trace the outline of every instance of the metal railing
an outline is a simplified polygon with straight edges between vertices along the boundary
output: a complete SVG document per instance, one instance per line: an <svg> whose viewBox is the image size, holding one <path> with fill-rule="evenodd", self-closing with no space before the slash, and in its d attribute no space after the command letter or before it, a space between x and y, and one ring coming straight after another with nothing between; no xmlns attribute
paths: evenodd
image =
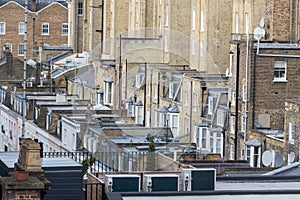
<svg viewBox="0 0 300 200"><path fill-rule="evenodd" d="M154 153L151 155L147 152L97 152L93 153L87 152L43 152L43 157L49 158L50 157L67 157L72 159L81 164L84 160L90 158L92 155L96 159L95 163L91 166L89 171L92 173L103 172L121 172L148 171L149 167L153 170L158 170L157 160L158 158L158 153Z"/></svg>

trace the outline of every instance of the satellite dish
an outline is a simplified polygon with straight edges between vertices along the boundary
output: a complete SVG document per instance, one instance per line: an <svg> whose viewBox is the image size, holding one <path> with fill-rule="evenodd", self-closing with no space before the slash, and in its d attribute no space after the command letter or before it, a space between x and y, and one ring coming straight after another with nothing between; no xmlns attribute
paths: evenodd
<svg viewBox="0 0 300 200"><path fill-rule="evenodd" d="M275 157L274 166L277 167L281 167L283 164L283 156L280 154L276 154Z"/></svg>
<svg viewBox="0 0 300 200"><path fill-rule="evenodd" d="M253 34L254 32L254 38L259 41L261 38L265 36L265 30L259 27L257 27L255 28Z"/></svg>
<svg viewBox="0 0 300 200"><path fill-rule="evenodd" d="M272 152L268 150L267 149L264 153L263 151L262 157L262 161L263 165L267 167L271 165L273 159Z"/></svg>
<svg viewBox="0 0 300 200"><path fill-rule="evenodd" d="M36 62L31 59L27 61L27 64L34 68L35 68L36 64Z"/></svg>
<svg viewBox="0 0 300 200"><path fill-rule="evenodd" d="M294 162L295 158L295 154L296 153L292 152L288 154L288 158L289 162L290 163Z"/></svg>
<svg viewBox="0 0 300 200"><path fill-rule="evenodd" d="M263 28L265 23L265 22L264 18L261 18L260 21L260 27Z"/></svg>

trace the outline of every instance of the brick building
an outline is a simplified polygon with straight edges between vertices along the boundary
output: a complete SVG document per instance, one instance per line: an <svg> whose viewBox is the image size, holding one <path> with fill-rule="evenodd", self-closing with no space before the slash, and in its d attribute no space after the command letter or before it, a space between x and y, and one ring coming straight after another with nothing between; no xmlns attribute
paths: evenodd
<svg viewBox="0 0 300 200"><path fill-rule="evenodd" d="M27 35L27 58L35 58L40 42L52 46L68 45L68 14L67 3L63 1L50 0L45 2L33 0L28 2L28 12ZM24 53L25 11L25 2L20 0L10 1L5 0L0 2L0 45L2 50L4 46L9 47L14 56L23 57Z"/></svg>
<svg viewBox="0 0 300 200"><path fill-rule="evenodd" d="M253 139L253 132L257 132L258 129L270 129L278 131L284 129L284 100L298 97L300 92L297 86L299 80L297 65L299 57L299 48L297 44L299 37L299 32L296 24L298 20L295 16L299 13L298 2L278 1L270 0L268 1L257 1L253 2L252 7L245 3L246 9L242 15L243 27L247 29L241 32L239 20L240 13L236 13L235 22L232 23L233 27L231 46L231 50L229 54L230 62L228 70L228 75L232 81L230 85L232 98L235 103L231 110L232 119L229 124L235 126L235 137L240 138L237 142L237 158L247 159L248 157L244 143ZM258 36L254 29L259 28L262 34ZM238 4L233 8L243 11ZM252 9L253 7L260 8L259 12ZM259 142L263 144L263 138Z"/></svg>

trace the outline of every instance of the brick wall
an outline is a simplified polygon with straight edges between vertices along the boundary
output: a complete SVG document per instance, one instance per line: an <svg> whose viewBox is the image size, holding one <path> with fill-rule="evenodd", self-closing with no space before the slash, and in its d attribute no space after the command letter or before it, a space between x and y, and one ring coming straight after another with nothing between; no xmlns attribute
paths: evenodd
<svg viewBox="0 0 300 200"><path fill-rule="evenodd" d="M33 56L32 52L34 43L38 44L42 42L46 43L52 46L66 44L68 43L68 37L61 34L62 28L62 23L68 23L68 9L57 3L55 3L48 7L47 8L36 13L30 12L28 14L28 20L27 43L27 58L31 58ZM19 22L23 22L25 14L24 8L19 5L15 3L10 3L0 9L0 22L6 22L6 34L0 36L0 42L1 50L5 43L12 43L12 52L14 56L18 56L18 43L24 43L24 35L19 35ZM50 34L46 36L41 36L42 26L43 21L49 23L49 28Z"/></svg>
<svg viewBox="0 0 300 200"><path fill-rule="evenodd" d="M266 113L271 115L271 128L276 129L283 127L284 111L284 104L286 99L289 99L300 96L300 89L298 86L300 83L298 66L299 58L275 57L262 57L256 56L256 60L251 67L251 71L252 75L251 79L252 83L250 92L253 94L253 98L249 102L249 108L253 107L255 113L254 118L255 116L254 122L256 122L258 114ZM273 82L274 76L274 61L287 61L287 73L286 71L287 82ZM260 53L273 54L280 54L299 55L300 53L298 50L271 50L260 50ZM254 99L254 105L252 104ZM253 71L255 68L255 72Z"/></svg>

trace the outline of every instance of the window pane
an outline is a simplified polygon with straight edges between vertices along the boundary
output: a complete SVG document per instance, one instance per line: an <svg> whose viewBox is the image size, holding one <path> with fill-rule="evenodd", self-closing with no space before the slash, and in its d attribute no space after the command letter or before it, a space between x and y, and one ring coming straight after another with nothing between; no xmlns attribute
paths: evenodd
<svg viewBox="0 0 300 200"><path fill-rule="evenodd" d="M24 22L20 22L19 25L19 34L24 34L25 32L25 23Z"/></svg>
<svg viewBox="0 0 300 200"><path fill-rule="evenodd" d="M5 22L0 22L0 34L5 34Z"/></svg>
<svg viewBox="0 0 300 200"><path fill-rule="evenodd" d="M63 35L67 35L68 33L68 24L67 23L63 23L62 26L62 33Z"/></svg>
<svg viewBox="0 0 300 200"><path fill-rule="evenodd" d="M276 61L274 64L274 79L286 79L286 62L282 61Z"/></svg>
<svg viewBox="0 0 300 200"><path fill-rule="evenodd" d="M82 15L83 13L83 4L84 3L80 2L78 4L78 15Z"/></svg>
<svg viewBox="0 0 300 200"><path fill-rule="evenodd" d="M42 26L42 34L48 34L49 32L49 24L47 23L43 23Z"/></svg>
<svg viewBox="0 0 300 200"><path fill-rule="evenodd" d="M18 49L18 55L24 55L24 44L19 44Z"/></svg>

